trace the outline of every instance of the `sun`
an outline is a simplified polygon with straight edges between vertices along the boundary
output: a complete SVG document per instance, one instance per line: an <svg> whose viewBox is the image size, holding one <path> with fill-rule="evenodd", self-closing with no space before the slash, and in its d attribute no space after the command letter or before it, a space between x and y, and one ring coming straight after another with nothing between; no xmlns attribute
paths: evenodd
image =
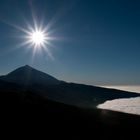
<svg viewBox="0 0 140 140"><path fill-rule="evenodd" d="M33 16L33 23L31 24L26 21L26 27L27 28L12 24L7 24L21 32L21 35L17 36L21 39L22 39L22 42L18 44L17 48L24 47L25 47L27 51L30 50L32 51L32 60L34 60L34 58L36 55L40 55L42 53L44 56L44 53L48 54L49 58L52 58L50 59L54 60L54 57L51 52L51 49L54 48L52 41L60 40L60 37L58 37L54 36L55 30L57 29L51 29L51 24L50 22L46 24L41 20L39 24L36 19Z"/></svg>
<svg viewBox="0 0 140 140"><path fill-rule="evenodd" d="M29 21L25 19L27 18L23 18L25 21L25 25L21 26L5 21L3 22L14 28L15 28L18 34L19 35L15 35L16 39L17 37L21 42L18 43L16 48L19 48L24 47L28 53L29 50L31 53L31 58L33 62L35 56L40 55L42 54L43 58L45 55L45 59L47 58L51 58L52 60L56 60L55 59L51 51L56 47L57 46L55 46L56 41L60 41L64 39L62 38L64 37L56 36L55 37L55 32L58 31L58 27L53 29L55 21L56 21L57 17L52 17L52 20L48 21L47 21L44 16L43 19L39 18L38 17L34 12L35 12L34 9L31 9L31 13L32 17L30 20L30 22L27 22ZM48 56L50 57L46 57L46 53ZM56 34L57 36L57 32ZM55 42L53 42L54 40Z"/></svg>
<svg viewBox="0 0 140 140"><path fill-rule="evenodd" d="M43 45L45 42L45 34L41 31L35 31L31 33L31 37L30 38L32 43L36 45L37 46Z"/></svg>

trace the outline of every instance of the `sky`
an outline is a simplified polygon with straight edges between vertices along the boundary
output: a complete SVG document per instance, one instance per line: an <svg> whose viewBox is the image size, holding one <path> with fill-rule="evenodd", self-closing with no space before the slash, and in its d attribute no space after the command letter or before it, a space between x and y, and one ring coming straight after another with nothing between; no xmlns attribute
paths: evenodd
<svg viewBox="0 0 140 140"><path fill-rule="evenodd" d="M70 0L72 1L64 0L0 0L0 75L6 74L11 71L19 67L27 64L54 76L59 79L67 81L75 82L93 85L140 85L140 7L140 0ZM36 22L39 24L43 23L43 27L49 27L50 35L57 39L54 40L50 40L50 45L45 45L49 52L38 50L33 57L33 48L27 45L23 46L20 45L26 40L22 36L23 32L14 27L17 26L28 30L28 25L33 26L33 17L35 17Z"/></svg>

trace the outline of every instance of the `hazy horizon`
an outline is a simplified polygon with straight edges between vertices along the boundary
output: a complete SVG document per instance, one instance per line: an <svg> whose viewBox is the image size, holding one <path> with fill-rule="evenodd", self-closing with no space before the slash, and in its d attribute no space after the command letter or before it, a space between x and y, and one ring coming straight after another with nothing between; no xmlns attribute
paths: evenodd
<svg viewBox="0 0 140 140"><path fill-rule="evenodd" d="M122 90L134 92L140 93L140 85L105 85L107 86L102 86L100 87L110 88Z"/></svg>

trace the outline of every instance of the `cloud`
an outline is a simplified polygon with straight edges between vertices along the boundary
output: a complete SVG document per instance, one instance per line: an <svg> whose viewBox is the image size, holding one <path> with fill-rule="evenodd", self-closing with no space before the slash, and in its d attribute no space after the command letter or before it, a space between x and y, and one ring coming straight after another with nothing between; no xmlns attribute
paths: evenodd
<svg viewBox="0 0 140 140"><path fill-rule="evenodd" d="M116 99L111 101L107 101L104 103L97 106L98 108L105 109L113 110L127 113L136 114L140 115L140 97L136 97L136 98L120 99Z"/></svg>

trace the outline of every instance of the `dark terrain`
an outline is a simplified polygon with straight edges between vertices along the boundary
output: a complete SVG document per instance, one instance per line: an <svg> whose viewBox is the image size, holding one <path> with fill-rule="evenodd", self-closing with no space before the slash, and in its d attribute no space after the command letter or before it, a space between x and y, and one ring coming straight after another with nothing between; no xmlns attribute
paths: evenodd
<svg viewBox="0 0 140 140"><path fill-rule="evenodd" d="M20 70L21 75L17 74L17 70L13 75L12 73L13 79L8 80L8 76L2 77L0 81L0 104L1 118L0 123L1 131L1 135L13 137L12 136L18 137L19 139L24 138L30 139L36 138L40 139L45 136L45 139L61 138L70 139L101 139L116 139L124 138L123 139L129 138L134 139L139 136L140 124L140 116L99 109L94 108L90 108L87 103L91 97L96 97L96 100L98 99L98 103L102 102L109 99L114 99L119 97L123 98L128 97L135 97L139 94L115 90L111 90L102 88L83 85L68 83L54 79L50 77L45 87L44 81L48 79L46 79L39 83L43 79L38 80L37 73L34 76L30 73L34 79L28 79L28 84L23 82L26 78L26 72L30 69L31 71L38 72L33 69L26 66L20 69L24 72L22 74ZM70 101L66 104L67 99L64 98L68 97L63 95L66 94L70 97ZM74 89L77 94L71 93ZM83 99L78 100L79 96ZM72 99L75 99L75 102L72 102ZM82 103L84 104L84 108L82 107ZM64 90L64 93L59 92ZM95 100L94 106L97 103ZM52 82L49 83L50 78ZM22 77L20 80L17 78ZM79 100L78 104L75 103ZM59 95L62 98L58 98ZM85 102L83 101L85 96ZM57 98L54 96L57 95Z"/></svg>
<svg viewBox="0 0 140 140"><path fill-rule="evenodd" d="M0 76L0 80L7 82L12 83L19 86L19 94L21 94L21 91L25 91L29 90L38 95L51 100L61 102L66 104L73 105L81 107L90 108L96 107L99 104L103 103L108 100L111 100L121 98L127 98L140 96L140 94L129 92L122 91L120 90L110 89L93 86L86 85L82 84L70 83L63 81L61 81L47 74L37 70L27 65L26 65L15 70L4 76ZM3 89L7 89L7 84L3 85L3 87L1 87L1 91ZM9 89L10 91L13 89Z"/></svg>

